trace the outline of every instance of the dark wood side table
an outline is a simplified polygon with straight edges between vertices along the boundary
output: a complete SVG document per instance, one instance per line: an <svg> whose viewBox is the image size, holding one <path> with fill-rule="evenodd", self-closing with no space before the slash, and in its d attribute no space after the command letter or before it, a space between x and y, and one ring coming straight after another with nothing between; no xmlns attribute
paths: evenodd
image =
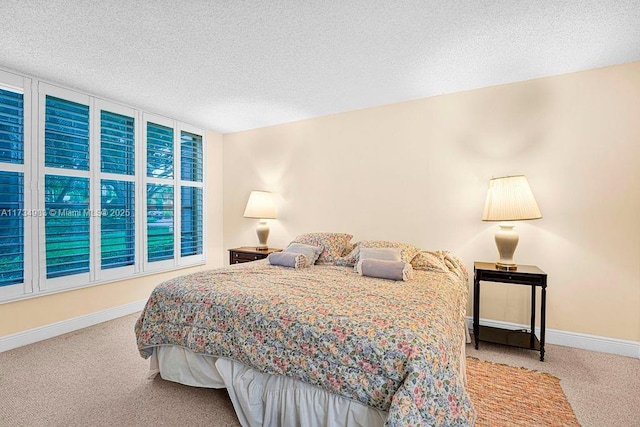
<svg viewBox="0 0 640 427"><path fill-rule="evenodd" d="M510 346L540 351L540 360L544 361L546 301L547 274L535 266L525 265L518 265L516 270L508 271L496 269L495 263L474 262L474 308L473 329L475 340L475 346L477 350L479 341L491 342ZM531 287L531 320L530 331L511 330L480 325L480 281L496 282L520 285L527 285ZM536 287L541 287L541 303L540 340L535 336L536 298Z"/></svg>
<svg viewBox="0 0 640 427"><path fill-rule="evenodd" d="M254 247L238 247L240 248L229 249L229 253L230 257L229 260L230 264L235 264L254 261L266 258L270 253L283 251L279 248L270 248L263 250L259 250Z"/></svg>

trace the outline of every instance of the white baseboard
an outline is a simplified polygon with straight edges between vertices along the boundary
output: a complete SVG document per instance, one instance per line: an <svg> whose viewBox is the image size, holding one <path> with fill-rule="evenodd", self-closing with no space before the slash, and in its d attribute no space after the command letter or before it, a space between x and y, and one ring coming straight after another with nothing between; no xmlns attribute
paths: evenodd
<svg viewBox="0 0 640 427"><path fill-rule="evenodd" d="M552 344L601 352L636 358L640 359L640 342L618 339L565 331L546 328L545 335L545 344ZM509 329L530 329L528 325L519 324L480 318L480 324L485 326ZM468 328L473 330L473 317L466 318ZM538 337L540 332L539 327L536 327L536 333Z"/></svg>
<svg viewBox="0 0 640 427"><path fill-rule="evenodd" d="M25 331L0 337L0 352L6 351L15 348L58 336L67 333L91 326L137 312L143 309L147 300L146 299L119 306L78 317L35 328Z"/></svg>

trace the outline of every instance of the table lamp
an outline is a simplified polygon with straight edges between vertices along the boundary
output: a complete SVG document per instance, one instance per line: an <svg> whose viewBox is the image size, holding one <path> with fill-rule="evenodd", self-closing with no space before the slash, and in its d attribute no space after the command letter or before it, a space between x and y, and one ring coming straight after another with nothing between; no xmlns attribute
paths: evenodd
<svg viewBox="0 0 640 427"><path fill-rule="evenodd" d="M542 216L527 180L523 175L494 178L490 180L482 220L487 221L514 221L538 219ZM496 263L496 268L502 270L517 270L517 265L513 260L513 255L517 246L519 238L517 233L514 229L515 225L507 222L499 224L500 229L495 233L495 242L501 259Z"/></svg>
<svg viewBox="0 0 640 427"><path fill-rule="evenodd" d="M258 236L259 244L256 248L258 250L268 250L267 241L269 233L269 228L265 219L275 219L275 208L273 200L272 193L264 191L251 191L243 216L246 218L257 218L259 221L256 231Z"/></svg>

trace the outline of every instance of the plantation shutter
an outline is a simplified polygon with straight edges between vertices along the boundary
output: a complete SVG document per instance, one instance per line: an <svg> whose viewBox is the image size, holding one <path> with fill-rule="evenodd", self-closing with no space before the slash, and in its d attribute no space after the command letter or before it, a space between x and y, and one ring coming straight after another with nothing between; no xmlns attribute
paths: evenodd
<svg viewBox="0 0 640 427"><path fill-rule="evenodd" d="M181 178L182 182L181 189L181 257L203 254L203 195L202 188L195 183L201 183L203 179L203 153L202 136L181 130L181 157Z"/></svg>
<svg viewBox="0 0 640 427"><path fill-rule="evenodd" d="M72 175L45 174L45 216L46 278L53 278L90 272L90 251L89 178L85 176ZM48 95L45 102L45 167L89 171L89 106Z"/></svg>
<svg viewBox="0 0 640 427"><path fill-rule="evenodd" d="M0 287L24 282L24 218L22 213L23 205L23 174L18 172L0 172Z"/></svg>
<svg viewBox="0 0 640 427"><path fill-rule="evenodd" d="M89 106L47 95L46 100L45 125L45 166L59 168L82 170L89 171Z"/></svg>
<svg viewBox="0 0 640 427"><path fill-rule="evenodd" d="M0 89L0 287L24 282L24 176L22 172L4 170L3 164L24 164L24 97L22 93Z"/></svg>
<svg viewBox="0 0 640 427"><path fill-rule="evenodd" d="M100 124L100 160L102 173L121 175L124 179L100 179L101 199L100 229L101 235L101 266L102 270L134 265L135 261L135 184L133 180L135 173L135 118L101 109Z"/></svg>
<svg viewBox="0 0 640 427"><path fill-rule="evenodd" d="M101 172L130 175L134 175L135 171L135 154L134 119L126 116L102 110L101 115Z"/></svg>
<svg viewBox="0 0 640 427"><path fill-rule="evenodd" d="M107 269L121 267L135 264L135 200L134 183L130 181L108 180L102 179L101 184L101 269Z"/></svg>
<svg viewBox="0 0 640 427"><path fill-rule="evenodd" d="M181 186L181 257L202 254L203 250L203 211L202 188L186 186Z"/></svg>
<svg viewBox="0 0 640 427"><path fill-rule="evenodd" d="M45 221L47 278L53 278L89 272L90 236L89 195L89 179L80 177L53 175L45 175L45 186L46 190L45 203L46 216Z"/></svg>
<svg viewBox="0 0 640 427"><path fill-rule="evenodd" d="M152 177L169 179L173 178L174 147L173 130L172 128L149 122L147 124L147 176Z"/></svg>
<svg viewBox="0 0 640 427"><path fill-rule="evenodd" d="M24 164L24 109L23 94L2 89L0 89L0 162L19 164Z"/></svg>
<svg viewBox="0 0 640 427"><path fill-rule="evenodd" d="M151 262L173 259L174 255L174 187L171 185L155 184L147 184L147 233L148 261Z"/></svg>
<svg viewBox="0 0 640 427"><path fill-rule="evenodd" d="M202 182L203 178L203 155L202 136L182 131L181 134L181 179L183 180L197 182Z"/></svg>

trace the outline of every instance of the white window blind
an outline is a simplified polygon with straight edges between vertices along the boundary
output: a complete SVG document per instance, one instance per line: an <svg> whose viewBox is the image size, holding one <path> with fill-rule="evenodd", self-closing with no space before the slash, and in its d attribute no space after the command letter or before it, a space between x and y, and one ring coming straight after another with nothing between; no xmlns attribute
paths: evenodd
<svg viewBox="0 0 640 427"><path fill-rule="evenodd" d="M202 136L193 134L189 132L181 131L181 179L187 181L202 182L203 178L203 153Z"/></svg>
<svg viewBox="0 0 640 427"><path fill-rule="evenodd" d="M102 109L100 113L100 160L102 176L116 179L100 179L100 265L103 270L135 265L136 250L135 181L135 118Z"/></svg>
<svg viewBox="0 0 640 427"><path fill-rule="evenodd" d="M181 257L203 254L203 208L202 189L197 187L181 186Z"/></svg>
<svg viewBox="0 0 640 427"><path fill-rule="evenodd" d="M24 107L23 94L7 90L0 89L0 162L24 164Z"/></svg>
<svg viewBox="0 0 640 427"><path fill-rule="evenodd" d="M102 179L101 184L101 210L100 214L101 228L101 269L108 269L132 265L135 263L135 189L133 181L107 180Z"/></svg>
<svg viewBox="0 0 640 427"><path fill-rule="evenodd" d="M24 180L23 173L18 171L9 171L9 164L24 164L24 105L23 94L0 88L0 287L22 283L24 279L24 221L23 217L24 201Z"/></svg>
<svg viewBox="0 0 640 427"><path fill-rule="evenodd" d="M153 262L174 259L174 187L171 185L159 184L147 184L147 257L149 262Z"/></svg>
<svg viewBox="0 0 640 427"><path fill-rule="evenodd" d="M47 95L46 100L45 127L45 166L89 171L89 106Z"/></svg>
<svg viewBox="0 0 640 427"><path fill-rule="evenodd" d="M147 176L152 177L169 179L173 178L174 164L174 132L172 128L151 122L147 122Z"/></svg>
<svg viewBox="0 0 640 427"><path fill-rule="evenodd" d="M49 173L45 174L45 213L46 267L46 278L49 279L89 272L90 268L90 220L89 177L81 176L72 173L59 174ZM45 103L45 166L55 170L89 171L89 106L46 94Z"/></svg>
<svg viewBox="0 0 640 427"><path fill-rule="evenodd" d="M24 228L23 205L23 174L19 172L8 172L0 171L0 286L4 286L22 283L24 279Z"/></svg>
<svg viewBox="0 0 640 427"><path fill-rule="evenodd" d="M199 183L203 182L203 151L202 136L186 131L180 131L181 141L180 155L181 163L181 217L180 244L182 257L198 255L203 254L203 193Z"/></svg>
<svg viewBox="0 0 640 427"><path fill-rule="evenodd" d="M135 135L134 118L112 112L101 110L100 130L101 142L101 172L130 175L134 175L135 171Z"/></svg>
<svg viewBox="0 0 640 427"><path fill-rule="evenodd" d="M45 218L47 279L89 272L90 244L89 186L89 179L80 177L60 175L46 175L45 180L46 195L45 200L46 217Z"/></svg>

